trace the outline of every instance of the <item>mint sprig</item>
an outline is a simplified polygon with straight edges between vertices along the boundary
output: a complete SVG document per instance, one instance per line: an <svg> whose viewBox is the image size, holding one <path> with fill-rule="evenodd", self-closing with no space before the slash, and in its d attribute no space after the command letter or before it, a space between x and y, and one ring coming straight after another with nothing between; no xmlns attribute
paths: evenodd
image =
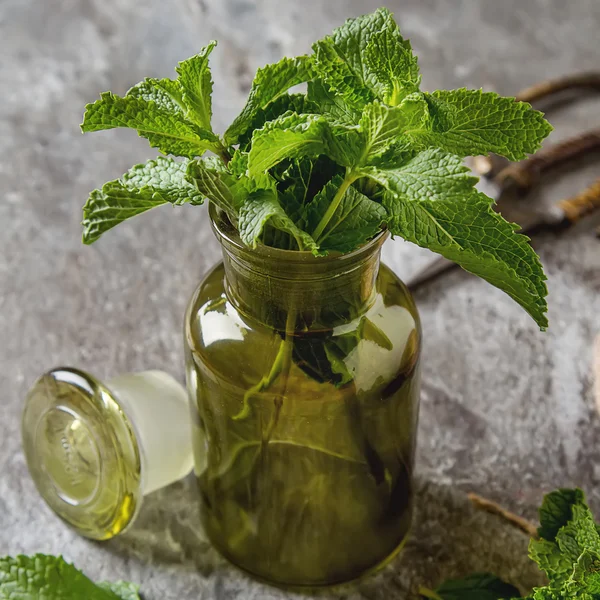
<svg viewBox="0 0 600 600"><path fill-rule="evenodd" d="M492 201L475 190L476 179L461 165L462 157L492 152L516 161L537 150L552 128L541 115L527 104L489 92L462 89L421 92L418 60L387 9L382 8L371 14L352 19L315 44L311 55L285 59L258 70L244 108L221 137L212 128L212 79L208 58L217 43L213 42L177 67L178 79L145 79L122 98L108 92L87 107L82 128L86 131L130 126L162 151L187 160L148 164L149 180L128 175L93 192L84 209L84 242L90 243L115 224L160 204L200 204L205 197L221 208L251 247L261 243L283 248L310 251L316 255L353 250L383 229L446 257L506 292L530 313L541 328L547 327L545 276L537 256L516 228L491 209ZM291 88L308 82L307 93L290 93ZM308 171L312 184L302 181ZM202 157L207 150L217 156Z"/></svg>
<svg viewBox="0 0 600 600"><path fill-rule="evenodd" d="M139 587L131 583L123 582L95 584L80 571L59 556L37 554L33 556L0 557L0 598L24 600L83 600L140 600Z"/></svg>
<svg viewBox="0 0 600 600"><path fill-rule="evenodd" d="M595 600L600 597L600 529L586 503L584 493L578 489L560 489L546 496L540 509L539 539L531 539L528 554L548 576L548 585L534 589L526 600ZM492 575L480 574L446 582L434 591L421 589L422 599L447 600L511 600L521 596L515 588Z"/></svg>

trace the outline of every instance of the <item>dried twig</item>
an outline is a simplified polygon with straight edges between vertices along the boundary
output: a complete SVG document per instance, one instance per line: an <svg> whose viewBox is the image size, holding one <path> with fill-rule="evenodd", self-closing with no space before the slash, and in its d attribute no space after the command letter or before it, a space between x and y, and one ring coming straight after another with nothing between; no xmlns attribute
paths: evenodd
<svg viewBox="0 0 600 600"><path fill-rule="evenodd" d="M517 100L529 102L535 102L557 93L572 89L579 89L600 90L600 72L586 72L565 76L555 79L540 82L520 91L517 96Z"/></svg>
<svg viewBox="0 0 600 600"><path fill-rule="evenodd" d="M531 537L536 538L538 537L537 528L533 523L511 512L492 501L474 493L469 493L468 497L475 507L479 509L501 517L507 521L512 525L520 529Z"/></svg>
<svg viewBox="0 0 600 600"><path fill-rule="evenodd" d="M519 92L516 97L517 100L532 103L546 99L560 93L571 90L579 92L587 90L600 91L600 72L591 72L577 73L539 82ZM507 160L493 154L488 156L475 157L474 161L474 168L480 175L492 178L510 164Z"/></svg>
<svg viewBox="0 0 600 600"><path fill-rule="evenodd" d="M583 191L578 194L559 203L560 208L562 209L569 224L574 224L586 216L590 215L596 211L600 210L600 177L596 181Z"/></svg>
<svg viewBox="0 0 600 600"><path fill-rule="evenodd" d="M495 181L506 186L510 183L523 192L529 191L539 180L542 174L554 169L563 164L593 152L598 152L600 148L600 129L594 129L574 136L566 140L546 147L537 152L535 156L521 162L512 164L501 170L495 177Z"/></svg>

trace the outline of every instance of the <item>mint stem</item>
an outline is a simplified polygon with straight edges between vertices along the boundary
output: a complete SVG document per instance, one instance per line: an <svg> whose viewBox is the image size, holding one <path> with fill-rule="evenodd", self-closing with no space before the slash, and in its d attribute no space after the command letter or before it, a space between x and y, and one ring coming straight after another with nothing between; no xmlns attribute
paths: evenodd
<svg viewBox="0 0 600 600"><path fill-rule="evenodd" d="M221 146L217 154L221 159L225 165L226 166L228 165L231 159L231 156L228 151L224 146Z"/></svg>
<svg viewBox="0 0 600 600"><path fill-rule="evenodd" d="M345 177L327 210L319 223L313 233L313 237L318 244L320 236L321 236L337 209L348 188L358 177L352 170L348 169Z"/></svg>
<svg viewBox="0 0 600 600"><path fill-rule="evenodd" d="M287 380L289 373L293 348L293 335L296 312L294 308L290 307L288 313L286 324L285 338L280 343L279 349L269 373L263 377L260 381L245 392L241 411L232 418L235 420L241 420L246 418L251 413L250 400L253 396L262 392L270 387L281 374L285 378L282 396L287 386Z"/></svg>

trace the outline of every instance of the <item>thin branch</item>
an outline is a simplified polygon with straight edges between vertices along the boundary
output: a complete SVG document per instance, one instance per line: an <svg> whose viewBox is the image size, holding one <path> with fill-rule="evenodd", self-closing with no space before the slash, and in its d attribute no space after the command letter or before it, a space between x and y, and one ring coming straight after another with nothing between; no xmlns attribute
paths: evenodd
<svg viewBox="0 0 600 600"><path fill-rule="evenodd" d="M501 517L512 525L520 529L531 537L534 538L538 538L537 527L531 522L511 512L492 501L474 493L469 493L468 498L476 508Z"/></svg>

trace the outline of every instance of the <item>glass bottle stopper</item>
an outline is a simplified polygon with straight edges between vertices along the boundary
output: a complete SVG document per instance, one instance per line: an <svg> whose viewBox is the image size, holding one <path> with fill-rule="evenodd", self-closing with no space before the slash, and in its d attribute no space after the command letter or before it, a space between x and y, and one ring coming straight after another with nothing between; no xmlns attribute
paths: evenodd
<svg viewBox="0 0 600 600"><path fill-rule="evenodd" d="M40 494L53 511L80 534L93 539L104 540L119 534L132 524L139 510L143 496L181 479L191 471L193 464L187 393L183 387L169 375L157 370L122 375L104 383L84 371L68 367L61 367L49 371L40 377L27 393L22 422L23 446L28 468Z"/></svg>

